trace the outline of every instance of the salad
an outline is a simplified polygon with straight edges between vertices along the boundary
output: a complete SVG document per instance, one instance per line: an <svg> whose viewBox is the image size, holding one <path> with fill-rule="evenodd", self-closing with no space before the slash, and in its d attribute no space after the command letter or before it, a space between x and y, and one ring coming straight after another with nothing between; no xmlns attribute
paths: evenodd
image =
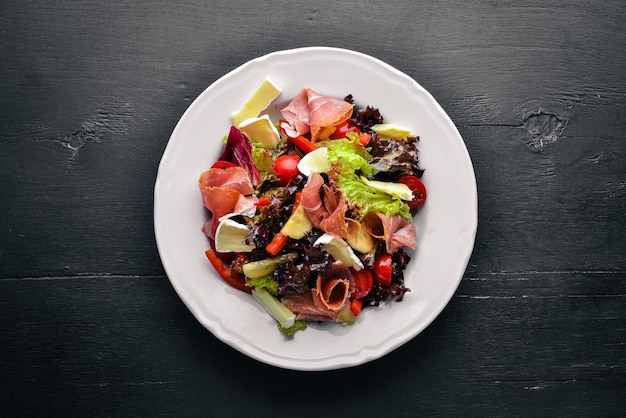
<svg viewBox="0 0 626 418"><path fill-rule="evenodd" d="M412 219L424 204L426 197L418 155L419 138L406 129L385 122L380 111L372 106L358 107L350 94L344 98L329 97L305 87L281 109L279 119L271 120L268 109L281 94L281 90L267 77L242 108L232 115L232 126L224 139L223 152L216 162L200 175L198 183L208 218L202 229L211 244L205 255L220 277L235 289L252 294L274 318L280 331L289 336L307 327L307 321L327 321L352 324L363 309L391 300L400 301L409 290L405 285L403 273L410 259L406 249L416 249L416 234Z"/></svg>

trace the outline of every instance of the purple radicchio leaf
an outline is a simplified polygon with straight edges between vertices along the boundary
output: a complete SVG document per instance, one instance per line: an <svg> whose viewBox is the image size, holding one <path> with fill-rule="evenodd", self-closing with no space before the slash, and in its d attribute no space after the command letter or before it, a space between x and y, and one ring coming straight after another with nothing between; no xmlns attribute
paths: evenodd
<svg viewBox="0 0 626 418"><path fill-rule="evenodd" d="M219 159L221 161L227 161L244 168L247 172L254 187L260 184L262 180L259 172L253 160L252 153L252 146L250 140L238 129L234 126L231 127L223 153Z"/></svg>

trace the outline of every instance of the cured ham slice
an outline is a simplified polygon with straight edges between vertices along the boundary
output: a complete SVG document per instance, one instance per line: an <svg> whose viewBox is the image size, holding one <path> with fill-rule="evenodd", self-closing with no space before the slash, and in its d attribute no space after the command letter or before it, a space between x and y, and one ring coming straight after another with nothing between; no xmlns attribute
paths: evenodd
<svg viewBox="0 0 626 418"><path fill-rule="evenodd" d="M315 303L313 297L314 289L310 293L296 294L290 294L283 299L282 302L288 309L297 314L296 319L299 320L327 321L335 321L339 312L330 310L322 305Z"/></svg>
<svg viewBox="0 0 626 418"><path fill-rule="evenodd" d="M388 216L381 213L368 213L365 217L362 222L363 227L374 237L384 241L388 252L393 253L403 246L413 249L417 248L416 247L415 231L412 221L398 215Z"/></svg>
<svg viewBox="0 0 626 418"><path fill-rule="evenodd" d="M204 207L209 211L209 218L202 228L202 230L208 237L213 239L215 236L215 231L217 228L219 218L230 213L232 213L238 202L241 195L238 191L234 190L217 187L205 187L201 189L202 198Z"/></svg>
<svg viewBox="0 0 626 418"><path fill-rule="evenodd" d="M350 294L350 282L348 279L340 278L325 278L319 275L315 291L313 291L313 299L314 303L319 304L332 311L339 311L344 307Z"/></svg>
<svg viewBox="0 0 626 418"><path fill-rule="evenodd" d="M346 121L351 117L354 105L343 100L324 96L310 89L307 89L311 137L311 141L315 142L320 131L323 127L336 126Z"/></svg>
<svg viewBox="0 0 626 418"><path fill-rule="evenodd" d="M201 174L199 181L199 187L219 187L238 191L244 195L250 195L254 192L254 188L250 180L248 173L243 168L236 166L237 167L217 168L213 168L208 170Z"/></svg>
<svg viewBox="0 0 626 418"><path fill-rule="evenodd" d="M204 207L209 211L209 217L206 223L203 225L202 230L209 238L214 238L218 223L219 218L230 213L241 213L254 212L257 197L253 195L254 189L247 173L242 167L229 167L224 169L212 168L202 173L198 182Z"/></svg>
<svg viewBox="0 0 626 418"><path fill-rule="evenodd" d="M320 174L313 172L301 192L301 201L300 203L305 210L314 227L319 228L320 223L328 216L328 213L324 207L320 192L321 187L324 185L324 180Z"/></svg>
<svg viewBox="0 0 626 418"><path fill-rule="evenodd" d="M339 313L346 305L354 288L353 279L349 269L334 264L331 272L328 277L318 276L316 283L316 288L312 289L310 293L294 294L287 295L281 302L293 312L297 314L297 319L324 321L335 321Z"/></svg>
<svg viewBox="0 0 626 418"><path fill-rule="evenodd" d="M324 205L329 215L324 220L320 222L319 229L330 234L346 239L349 237L345 214L347 209L345 198L341 192L334 193L330 187L324 185Z"/></svg>
<svg viewBox="0 0 626 418"><path fill-rule="evenodd" d="M344 196L339 192L335 193L331 188L324 184L324 179L317 173L312 173L302 191L302 197L301 204L305 210L314 227L331 234L346 239L349 237L345 214L346 210L346 204Z"/></svg>
<svg viewBox="0 0 626 418"><path fill-rule="evenodd" d="M308 98L306 89L302 89L286 107L281 110L281 114L295 132L297 134L292 136L303 135L310 131L310 125L308 103Z"/></svg>
<svg viewBox="0 0 626 418"><path fill-rule="evenodd" d="M398 216L402 221L391 238L387 246L392 248L392 252L394 252L398 249L404 246L412 249L416 249L416 235L414 225L411 221L405 219L405 218Z"/></svg>
<svg viewBox="0 0 626 418"><path fill-rule="evenodd" d="M310 132L311 141L315 142L322 128L336 126L346 121L352 116L353 108L353 104L341 99L334 98L322 95L309 88L305 88L299 92L297 96L284 108L281 110L281 114L291 127L298 135L303 135Z"/></svg>

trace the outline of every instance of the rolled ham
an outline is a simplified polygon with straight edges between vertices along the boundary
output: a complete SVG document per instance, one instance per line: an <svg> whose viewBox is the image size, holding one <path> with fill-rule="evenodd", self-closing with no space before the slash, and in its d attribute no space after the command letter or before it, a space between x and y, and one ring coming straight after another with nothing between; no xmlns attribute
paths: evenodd
<svg viewBox="0 0 626 418"><path fill-rule="evenodd" d="M320 275L317 280L317 284L316 288L313 292L313 297L314 303L319 304L331 311L336 312L340 310L345 306L350 294L350 280L343 278L324 278Z"/></svg>
<svg viewBox="0 0 626 418"><path fill-rule="evenodd" d="M296 319L299 320L326 321L335 321L337 317L338 313L323 306L322 304L314 302L313 294L316 290L312 290L310 293L296 294L290 294L283 298L282 303L289 309L296 314Z"/></svg>
<svg viewBox="0 0 626 418"><path fill-rule="evenodd" d="M412 221L405 218L399 215L388 216L384 214L371 212L366 215L362 221L362 225L370 235L376 238L385 241L387 252L392 253L396 252L400 248L404 246L412 249L416 248L415 230Z"/></svg>
<svg viewBox="0 0 626 418"><path fill-rule="evenodd" d="M293 312L297 314L297 319L321 321L336 321L339 313L347 304L354 289L354 285L352 274L349 269L334 263L331 273L326 278L321 275L318 276L316 283L316 288L312 289L310 293L296 294L288 294L281 302Z"/></svg>

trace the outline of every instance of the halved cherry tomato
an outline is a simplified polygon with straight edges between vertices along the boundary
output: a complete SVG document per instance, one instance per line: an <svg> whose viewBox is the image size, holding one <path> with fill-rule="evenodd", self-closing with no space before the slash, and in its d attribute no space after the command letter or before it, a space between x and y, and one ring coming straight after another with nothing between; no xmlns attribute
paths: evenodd
<svg viewBox="0 0 626 418"><path fill-rule="evenodd" d="M359 139L360 143L364 146L367 146L369 143L371 139L371 134L370 134L366 132L363 132L359 134Z"/></svg>
<svg viewBox="0 0 626 418"><path fill-rule="evenodd" d="M300 161L300 159L297 155L286 154L278 157L274 162L274 168L278 177L277 184L284 186L288 184L292 177L299 173L297 165Z"/></svg>
<svg viewBox="0 0 626 418"><path fill-rule="evenodd" d="M406 175L399 178L398 182L402 183L408 186L411 191L413 195L413 199L409 202L408 201L408 206L412 209L417 209L421 207L425 203L426 197L426 189L423 183L420 179L415 176L411 175Z"/></svg>
<svg viewBox="0 0 626 418"><path fill-rule="evenodd" d="M212 168L225 169L223 168L235 167L235 164L228 161L220 160L218 161L217 161L210 167Z"/></svg>
<svg viewBox="0 0 626 418"><path fill-rule="evenodd" d="M371 272L364 268L358 271L352 269L352 275L355 285L354 293L353 294L355 299L361 299L367 296L370 292L372 288L373 284L373 278Z"/></svg>
<svg viewBox="0 0 626 418"><path fill-rule="evenodd" d="M378 283L384 287L390 286L392 279L392 260L391 256L387 253L381 253L376 259L374 263L374 280Z"/></svg>
<svg viewBox="0 0 626 418"><path fill-rule="evenodd" d="M349 120L348 120L337 126L335 131L328 137L331 139L339 139L346 138L347 133L350 132L360 133L358 126L357 126Z"/></svg>

